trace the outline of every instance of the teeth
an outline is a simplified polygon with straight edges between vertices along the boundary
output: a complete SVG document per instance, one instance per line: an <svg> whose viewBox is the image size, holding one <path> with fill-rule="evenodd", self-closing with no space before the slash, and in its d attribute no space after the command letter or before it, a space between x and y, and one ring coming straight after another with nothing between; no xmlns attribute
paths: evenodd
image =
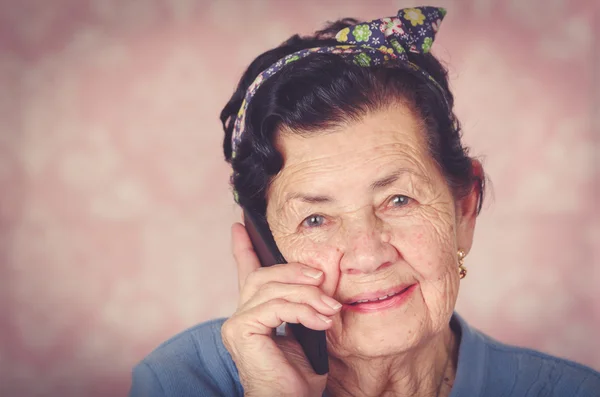
<svg viewBox="0 0 600 397"><path fill-rule="evenodd" d="M372 299L370 300L367 299L363 300L359 300L353 303L356 304L363 303L381 301L379 300L384 300L390 297L399 294L397 293L392 293L394 294L385 295L381 297Z"/></svg>

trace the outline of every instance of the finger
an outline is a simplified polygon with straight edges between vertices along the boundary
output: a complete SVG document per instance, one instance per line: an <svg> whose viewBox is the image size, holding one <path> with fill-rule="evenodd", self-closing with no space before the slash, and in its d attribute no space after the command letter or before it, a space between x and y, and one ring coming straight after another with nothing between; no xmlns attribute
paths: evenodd
<svg viewBox="0 0 600 397"><path fill-rule="evenodd" d="M269 267L262 267L247 275L242 289L240 295L240 300L242 303L248 300L260 290L266 283L298 284L318 286L323 282L324 276L323 272L312 267L296 262L280 264Z"/></svg>
<svg viewBox="0 0 600 397"><path fill-rule="evenodd" d="M305 304L310 306L318 312L327 316L331 316L339 312L342 306L339 302L323 293L321 289L316 286L278 283L272 282L266 284L250 299L245 304L243 310L247 310L252 307L258 306L272 300L283 299L288 302Z"/></svg>
<svg viewBox="0 0 600 397"><path fill-rule="evenodd" d="M304 304L291 302L281 299L276 299L251 308L236 315L237 319L236 323L241 337L249 337L253 335L271 335L274 329L284 323L292 323L301 324L313 330L325 330L330 328L332 321L329 317L319 313L312 307Z"/></svg>
<svg viewBox="0 0 600 397"><path fill-rule="evenodd" d="M238 270L238 279L240 292L248 275L260 268L260 262L254 250L252 243L244 226L239 223L234 223L231 228L232 248L233 254Z"/></svg>

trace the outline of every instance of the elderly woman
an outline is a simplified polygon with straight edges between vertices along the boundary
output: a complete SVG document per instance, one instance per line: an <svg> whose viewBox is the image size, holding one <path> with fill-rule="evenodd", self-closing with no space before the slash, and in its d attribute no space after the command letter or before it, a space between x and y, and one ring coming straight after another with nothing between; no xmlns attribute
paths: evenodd
<svg viewBox="0 0 600 397"><path fill-rule="evenodd" d="M194 327L159 347L134 370L131 396L513 396L600 396L600 374L582 365L526 349L504 345L471 328L454 310L461 280L467 273L463 261L471 249L476 220L484 195L484 174L481 164L470 157L462 143L445 68L429 51L446 10L430 7L401 9L396 16L363 23L350 19L341 20L310 37L293 36L282 45L259 56L248 68L221 115L225 132L224 152L234 171L232 179L236 200L243 208L265 216L276 244L288 263L261 268L244 225L232 226L233 252L239 271L240 299L237 311L227 320L215 320ZM317 375L293 335L274 332L287 322L326 332L329 373Z"/></svg>

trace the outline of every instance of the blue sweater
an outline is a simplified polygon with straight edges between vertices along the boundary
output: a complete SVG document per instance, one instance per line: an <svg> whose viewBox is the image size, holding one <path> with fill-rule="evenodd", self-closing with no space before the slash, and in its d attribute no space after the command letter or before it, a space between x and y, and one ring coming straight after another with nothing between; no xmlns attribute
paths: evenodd
<svg viewBox="0 0 600 397"><path fill-rule="evenodd" d="M452 327L461 335L456 376L450 397L541 396L600 397L600 373L582 365L535 351L502 344L472 328L456 313L452 319ZM186 396L209 397L230 396L243 397L243 391L235 365L221 340L220 329L224 319L218 319L198 325L165 342L134 368L130 397L182 397Z"/></svg>

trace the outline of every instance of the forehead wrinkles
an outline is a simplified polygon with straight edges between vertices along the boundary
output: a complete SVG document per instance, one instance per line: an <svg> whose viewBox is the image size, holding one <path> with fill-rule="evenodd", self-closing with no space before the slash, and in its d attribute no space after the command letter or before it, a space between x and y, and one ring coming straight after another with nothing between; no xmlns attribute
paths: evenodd
<svg viewBox="0 0 600 397"><path fill-rule="evenodd" d="M287 158L281 171L273 178L271 186L281 190L286 191L288 187L300 185L308 180L315 188L323 176L339 173L343 176L362 175L369 179L368 184L377 178L396 169L403 168L413 172L416 179L430 180L431 170L428 170L429 159L423 159L423 154L412 145L400 143L392 143L368 147L357 148L352 151L341 151L329 154L323 154L311 158L307 156ZM329 183L328 179L323 177L324 183Z"/></svg>
<svg viewBox="0 0 600 397"><path fill-rule="evenodd" d="M430 156L421 120L417 117L405 106L398 104L370 114L362 119L337 128L310 133L306 135L300 134L282 127L275 136L275 144L283 158L283 167L271 181L268 188L269 201L285 200L285 192L291 190L298 190L301 184L309 182L305 189L317 191L319 183L329 188L337 176L343 177L364 176L369 185L378 178L390 172L392 168L407 168L427 178L429 182L438 181L435 162ZM357 174L361 169L368 170L368 175L363 172ZM362 184L362 181L351 180ZM325 175L330 175L328 181Z"/></svg>
<svg viewBox="0 0 600 397"><path fill-rule="evenodd" d="M406 164L414 166L420 171L422 171L427 160L422 157L428 157L428 153L422 151L417 145L401 142L394 142L378 143L370 146L368 141L355 145L340 145L333 147L327 151L320 150L316 148L319 142L315 142L315 150L309 147L307 147L300 151L296 150L288 151L284 156L284 163L282 169L279 174L296 173L298 169L310 171L311 169L316 167L317 171L334 169L341 166L347 167L348 165L378 162L381 165L386 165L386 160L391 157L396 161L401 161Z"/></svg>

